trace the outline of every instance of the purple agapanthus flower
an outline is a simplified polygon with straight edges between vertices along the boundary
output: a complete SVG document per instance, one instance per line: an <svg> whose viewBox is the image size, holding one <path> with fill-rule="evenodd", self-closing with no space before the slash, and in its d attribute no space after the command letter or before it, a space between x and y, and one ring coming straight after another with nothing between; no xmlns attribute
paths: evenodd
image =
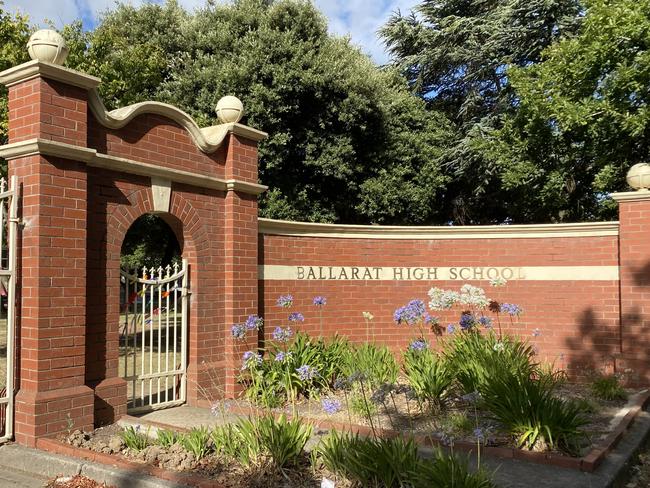
<svg viewBox="0 0 650 488"><path fill-rule="evenodd" d="M484 431L479 427L477 427L473 432L474 437L480 442L483 442L485 438Z"/></svg>
<svg viewBox="0 0 650 488"><path fill-rule="evenodd" d="M500 310L502 313L506 313L512 316L519 316L523 311L523 309L519 306L515 304L504 303L500 305Z"/></svg>
<svg viewBox="0 0 650 488"><path fill-rule="evenodd" d="M263 324L263 319L260 317L256 315L249 315L249 316L244 324L247 330L260 330Z"/></svg>
<svg viewBox="0 0 650 488"><path fill-rule="evenodd" d="M488 317L484 316L480 316L482 317L479 317L478 322L482 325L487 328L492 328L493 324L492 323L492 319Z"/></svg>
<svg viewBox="0 0 650 488"><path fill-rule="evenodd" d="M448 324L446 328L447 332L447 333L452 334L456 332L456 326L453 324Z"/></svg>
<svg viewBox="0 0 650 488"><path fill-rule="evenodd" d="M286 342L293 336L293 332L290 327L284 328L278 326L273 330L272 336L275 341L282 342Z"/></svg>
<svg viewBox="0 0 650 488"><path fill-rule="evenodd" d="M236 324L232 326L231 331L233 338L238 339L244 339L246 335L246 327L242 324Z"/></svg>
<svg viewBox="0 0 650 488"><path fill-rule="evenodd" d="M276 354L274 359L275 359L276 362L284 362L284 361L289 359L292 355L292 353L290 352L283 352L281 351Z"/></svg>
<svg viewBox="0 0 650 488"><path fill-rule="evenodd" d="M467 330L473 327L476 323L475 318L471 313L463 313L461 316L459 323L461 329L466 330Z"/></svg>
<svg viewBox="0 0 650 488"><path fill-rule="evenodd" d="M428 316L424 302L421 300L411 300L408 304L395 310L394 315L394 320L398 325L404 323L409 325L413 325L419 322L424 321L426 316Z"/></svg>
<svg viewBox="0 0 650 488"><path fill-rule="evenodd" d="M292 306L293 302L293 297L291 294L287 294L279 297L276 302L277 305L284 308L289 308Z"/></svg>
<svg viewBox="0 0 650 488"><path fill-rule="evenodd" d="M325 398L321 401L323 410L328 414L333 415L341 410L341 402L336 399Z"/></svg>
<svg viewBox="0 0 650 488"><path fill-rule="evenodd" d="M326 305L326 301L327 301L326 297L322 296L315 296L313 300L313 304L317 306L322 306Z"/></svg>
<svg viewBox="0 0 650 488"><path fill-rule="evenodd" d="M304 320L304 315L298 312L294 312L289 315L288 320L292 322L303 322Z"/></svg>
<svg viewBox="0 0 650 488"><path fill-rule="evenodd" d="M428 345L426 341L422 339L419 339L414 341L409 345L409 349L413 351L422 351L426 349L427 349Z"/></svg>
<svg viewBox="0 0 650 488"><path fill-rule="evenodd" d="M301 381L309 381L313 379L318 376L318 372L317 368L307 365L303 365L296 369L296 371Z"/></svg>
<svg viewBox="0 0 650 488"><path fill-rule="evenodd" d="M261 354L250 351L246 351L242 357L242 370L245 370L253 366L258 365L262 363L262 358Z"/></svg>

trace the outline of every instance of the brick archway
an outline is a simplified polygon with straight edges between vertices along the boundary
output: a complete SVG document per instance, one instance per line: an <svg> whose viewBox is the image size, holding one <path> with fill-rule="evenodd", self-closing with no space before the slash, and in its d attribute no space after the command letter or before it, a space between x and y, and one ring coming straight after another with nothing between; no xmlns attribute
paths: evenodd
<svg viewBox="0 0 650 488"><path fill-rule="evenodd" d="M9 86L10 144L4 147L3 156L9 160L9 173L16 176L23 191L22 219L25 223L19 267L24 294L18 310L21 347L19 392L16 401L16 440L32 446L40 436L53 436L70 427L85 429L114 420L126 412L126 383L118 377L119 339L119 260L122 241L130 225L144 213L162 212L182 238L184 257L189 260L191 286L188 385L188 403L206 403L198 391L209 391L208 396L232 395L235 391L233 347L228 335L231 325L257 312L257 195L266 188L257 183L257 144L266 134L234 122L201 129L187 115L170 105L148 102L107 113L95 90L100 80L72 70L34 61L5 72L2 81Z"/></svg>
<svg viewBox="0 0 650 488"><path fill-rule="evenodd" d="M209 260L208 234L197 211L189 200L176 191L172 195L168 212L156 212L153 205L151 187L135 187L131 184L123 190L124 203L108 204L105 230L96 229L105 245L105 262L99 266L106 270L105 280L98 281L97 287L105 286L106 292L97 294L108 298L105 304L89 305L91 313L106 305L106 318L100 321L88 316L86 382L95 390L95 424L109 423L126 412L126 390L124 381L120 378L118 370L119 354L119 276L121 247L128 230L138 218L146 214L156 214L165 220L175 234L181 246L183 256L190 264L190 290L199 290L204 271L199 263ZM196 373L199 361L199 355L196 347L199 342L197 331L200 306L191 296L188 319L189 323L188 381L193 384L197 383ZM196 388L188 390L188 401L193 404L197 401Z"/></svg>

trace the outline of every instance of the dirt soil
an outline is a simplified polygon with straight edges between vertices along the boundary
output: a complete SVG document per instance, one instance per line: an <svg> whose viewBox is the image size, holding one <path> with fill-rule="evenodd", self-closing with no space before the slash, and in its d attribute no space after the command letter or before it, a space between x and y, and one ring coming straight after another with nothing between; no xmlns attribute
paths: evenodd
<svg viewBox="0 0 650 488"><path fill-rule="evenodd" d="M268 463L263 463L258 466L244 467L233 462L229 462L215 454L211 454L197 461L193 455L177 443L167 448L152 443L140 452L132 451L126 447L120 435L122 428L114 424L88 433L77 430L63 437L62 440L76 447L114 455L121 455L134 462L152 465L174 471L198 473L210 478L228 488L266 488L270 486L281 486L285 488L320 488L323 477L334 480L335 476L324 471L314 471L311 467L306 453L298 464L281 472ZM313 446L317 444L324 431L316 431L308 443ZM346 488L350 485L343 480L336 480L336 488ZM76 488L78 485L48 485L48 488ZM146 432L147 428L142 426L142 432ZM89 488L103 485L88 485ZM79 488L86 488L86 485L79 485Z"/></svg>

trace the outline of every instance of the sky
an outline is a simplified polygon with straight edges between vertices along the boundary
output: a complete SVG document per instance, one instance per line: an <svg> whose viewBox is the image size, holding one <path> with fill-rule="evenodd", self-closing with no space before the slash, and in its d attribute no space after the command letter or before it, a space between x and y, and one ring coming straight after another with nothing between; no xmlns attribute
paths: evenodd
<svg viewBox="0 0 650 488"><path fill-rule="evenodd" d="M315 0L316 4L329 20L330 32L341 35L349 35L354 43L359 46L378 63L385 63L388 59L384 46L378 38L377 31L395 10L400 10L406 14L418 1L414 0ZM91 29L97 21L98 14L115 4L115 0L4 0L4 9L10 12L18 11L28 14L33 24L45 26L44 20L52 21L57 28L80 17L86 29ZM204 4L205 0L178 0L188 11ZM140 4L147 0L128 0L123 3ZM149 0L159 4L163 0Z"/></svg>

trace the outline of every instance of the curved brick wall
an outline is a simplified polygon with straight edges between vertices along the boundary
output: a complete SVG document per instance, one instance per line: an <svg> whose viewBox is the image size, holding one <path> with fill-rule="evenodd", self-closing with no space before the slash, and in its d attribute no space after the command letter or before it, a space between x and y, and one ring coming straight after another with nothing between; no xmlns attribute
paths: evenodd
<svg viewBox="0 0 650 488"><path fill-rule="evenodd" d="M366 340L366 331L362 311L370 311L375 317L373 327L376 339L396 349L404 348L417 331L393 324L394 309L414 298L427 299L427 291L433 286L456 289L466 282L485 288L490 298L519 304L526 311L518 321L502 320L503 330L530 338L538 346L540 358L558 363L575 371L579 365L608 361L620 351L618 256L618 227L615 222L588 229L577 226L557 226L554 232L548 232L549 226L517 226L514 233L510 228L430 228L401 237L393 228L370 227L363 238L364 227L326 226L280 223L261 219L260 224L259 259L260 267L260 311L265 317L267 335L278 325L286 325L287 312L274 304L280 294L292 293L295 298L294 310L303 312L307 320L299 328L316 334L319 328L319 312L311 302L315 295L325 295L328 301L322 312L327 333L339 333L355 341ZM513 277L504 288L491 288L486 275ZM458 320L458 311L451 313L431 313L441 317L442 325ZM541 335L533 337L535 328L540 328Z"/></svg>

